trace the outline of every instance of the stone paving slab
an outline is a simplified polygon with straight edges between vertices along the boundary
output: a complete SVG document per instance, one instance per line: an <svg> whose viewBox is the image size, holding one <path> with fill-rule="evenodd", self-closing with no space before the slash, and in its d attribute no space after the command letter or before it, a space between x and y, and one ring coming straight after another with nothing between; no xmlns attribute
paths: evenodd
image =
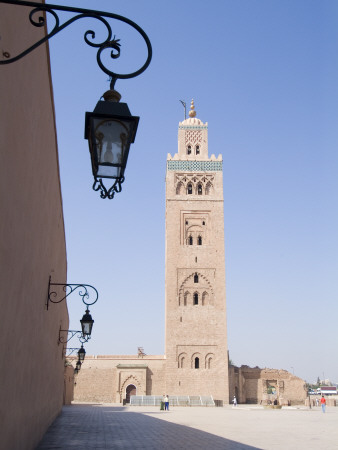
<svg viewBox="0 0 338 450"><path fill-rule="evenodd" d="M323 414L320 407L311 409L305 408L294 408L278 410L267 410L261 407L241 406L234 408L191 408L192 412L175 410L172 416L165 417L165 421L174 421L187 426L195 427L201 430L226 438L230 440L262 449L271 450L294 450L298 449L321 450L338 450L338 408L327 408L327 412Z"/></svg>
<svg viewBox="0 0 338 450"><path fill-rule="evenodd" d="M256 449L281 450L305 449L310 450L336 450L338 446L338 408L328 408L324 415L319 408L309 409L268 410L246 406L217 408L207 407L174 407L169 412L161 411L154 407L125 407L109 405L85 404L77 404L63 407L62 412L49 429L36 450L57 449L147 449L151 450L160 449L197 449L252 450Z"/></svg>

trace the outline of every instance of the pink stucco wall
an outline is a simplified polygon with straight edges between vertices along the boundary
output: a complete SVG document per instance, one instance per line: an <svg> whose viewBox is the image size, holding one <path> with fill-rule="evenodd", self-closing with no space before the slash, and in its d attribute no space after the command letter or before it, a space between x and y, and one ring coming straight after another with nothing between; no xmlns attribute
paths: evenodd
<svg viewBox="0 0 338 450"><path fill-rule="evenodd" d="M60 185L53 99L47 45L44 45L20 61L0 68L0 280L1 325L0 330L0 406L1 428L0 448L14 450L34 449L44 433L62 407L64 380L64 361L62 353L62 345L58 345L59 328L68 329L68 315L66 303L51 306L48 311L45 306L49 275L57 282L66 282L66 254L64 226ZM27 8L1 4L0 9L0 59L5 51L13 56L28 43L33 42L44 34L44 28L37 29L28 22Z"/></svg>

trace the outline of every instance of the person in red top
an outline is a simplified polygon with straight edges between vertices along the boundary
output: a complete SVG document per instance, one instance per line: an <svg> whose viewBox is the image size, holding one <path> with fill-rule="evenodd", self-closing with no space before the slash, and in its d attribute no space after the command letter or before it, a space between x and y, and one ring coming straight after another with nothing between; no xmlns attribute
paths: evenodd
<svg viewBox="0 0 338 450"><path fill-rule="evenodd" d="M322 412L325 413L326 405L326 400L324 396L325 395L322 395L321 399L320 403L321 401Z"/></svg>

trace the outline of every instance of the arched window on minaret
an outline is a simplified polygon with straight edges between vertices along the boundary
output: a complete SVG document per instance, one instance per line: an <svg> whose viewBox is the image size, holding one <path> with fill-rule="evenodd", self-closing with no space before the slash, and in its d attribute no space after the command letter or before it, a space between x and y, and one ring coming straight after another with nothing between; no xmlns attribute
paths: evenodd
<svg viewBox="0 0 338 450"><path fill-rule="evenodd" d="M202 236L198 236L197 243L197 245L202 245Z"/></svg>
<svg viewBox="0 0 338 450"><path fill-rule="evenodd" d="M208 182L205 189L205 193L206 195L210 195L212 188L212 184L209 182Z"/></svg>
<svg viewBox="0 0 338 450"><path fill-rule="evenodd" d="M185 292L184 297L184 306L188 306L187 305L189 301L190 294L187 290L187 292Z"/></svg>
<svg viewBox="0 0 338 450"><path fill-rule="evenodd" d="M196 155L199 155L200 153L200 149L199 145L196 145L195 149Z"/></svg>
<svg viewBox="0 0 338 450"><path fill-rule="evenodd" d="M198 294L196 291L193 296L193 303L194 305L198 305Z"/></svg>
<svg viewBox="0 0 338 450"><path fill-rule="evenodd" d="M181 195L182 193L183 187L183 183L181 182L180 181L177 185L176 189L176 193L177 195Z"/></svg>
<svg viewBox="0 0 338 450"><path fill-rule="evenodd" d="M192 185L190 182L187 187L187 194L192 194L193 190Z"/></svg>
<svg viewBox="0 0 338 450"><path fill-rule="evenodd" d="M205 358L205 368L207 369L211 369L213 367L214 355L213 353L208 353Z"/></svg>
<svg viewBox="0 0 338 450"><path fill-rule="evenodd" d="M208 294L207 292L203 292L202 297L202 306L206 305L208 302Z"/></svg>
<svg viewBox="0 0 338 450"><path fill-rule="evenodd" d="M187 148L187 155L190 155L191 153L191 145L188 145Z"/></svg>
<svg viewBox="0 0 338 450"><path fill-rule="evenodd" d="M199 359L197 356L194 361L194 367L195 369L199 369Z"/></svg>
<svg viewBox="0 0 338 450"><path fill-rule="evenodd" d="M202 189L202 185L200 182L197 187L197 193L198 195L202 195L203 191Z"/></svg>
<svg viewBox="0 0 338 450"><path fill-rule="evenodd" d="M193 245L193 237L190 235L188 238L188 245Z"/></svg>
<svg viewBox="0 0 338 450"><path fill-rule="evenodd" d="M183 353L178 356L178 368L184 368L186 361L187 354L185 353Z"/></svg>
<svg viewBox="0 0 338 450"><path fill-rule="evenodd" d="M199 278L197 273L195 273L194 278L194 283L198 283L199 282Z"/></svg>

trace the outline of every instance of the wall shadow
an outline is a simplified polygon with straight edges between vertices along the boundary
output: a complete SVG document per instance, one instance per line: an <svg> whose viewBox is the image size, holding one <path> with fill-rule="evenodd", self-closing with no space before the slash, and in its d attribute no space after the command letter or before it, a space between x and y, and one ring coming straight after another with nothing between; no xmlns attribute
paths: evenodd
<svg viewBox="0 0 338 450"><path fill-rule="evenodd" d="M132 412L120 407L88 405L73 405L64 407L60 415L49 428L36 450L81 448L90 449L141 449L154 450L160 449L173 450L178 449L189 450L194 449L257 450L257 448L189 427L169 422L148 416L143 412Z"/></svg>

